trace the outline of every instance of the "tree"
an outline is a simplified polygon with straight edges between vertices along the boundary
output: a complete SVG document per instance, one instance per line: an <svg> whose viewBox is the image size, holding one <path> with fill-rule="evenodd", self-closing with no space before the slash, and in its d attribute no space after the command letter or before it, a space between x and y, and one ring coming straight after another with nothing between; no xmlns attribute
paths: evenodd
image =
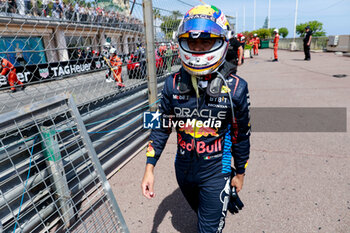
<svg viewBox="0 0 350 233"><path fill-rule="evenodd" d="M182 13L181 12L177 10L178 11L172 11L172 17L175 19L179 19L177 18L182 17Z"/></svg>
<svg viewBox="0 0 350 233"><path fill-rule="evenodd" d="M305 23L301 23L296 26L296 32L301 36L299 37L304 37L305 35L305 28L306 26L310 26L310 30L313 32L313 36L318 37L327 35L323 29L323 23L320 22L316 20L313 21L310 21Z"/></svg>
<svg viewBox="0 0 350 233"><path fill-rule="evenodd" d="M265 21L262 28L264 28L262 29L268 28L268 16L266 16Z"/></svg>
<svg viewBox="0 0 350 233"><path fill-rule="evenodd" d="M160 13L159 9L155 8L153 9L154 25L154 36L157 37L157 25L158 27L157 23L157 19L160 19L162 17Z"/></svg>
<svg viewBox="0 0 350 233"><path fill-rule="evenodd" d="M161 15L159 9L155 8L154 7L153 12L154 20L161 18Z"/></svg>
<svg viewBox="0 0 350 233"><path fill-rule="evenodd" d="M173 31L176 31L181 21L180 19L175 19L171 16L165 16L164 15L162 25L161 23L160 27L162 31L165 35L167 39L171 39Z"/></svg>
<svg viewBox="0 0 350 233"><path fill-rule="evenodd" d="M261 39L266 39L270 37L271 35L270 30L266 28L262 28L257 30L256 31L256 32Z"/></svg>
<svg viewBox="0 0 350 233"><path fill-rule="evenodd" d="M279 27L279 32L283 38L286 38L289 32L287 28L285 27L281 27L280 29Z"/></svg>

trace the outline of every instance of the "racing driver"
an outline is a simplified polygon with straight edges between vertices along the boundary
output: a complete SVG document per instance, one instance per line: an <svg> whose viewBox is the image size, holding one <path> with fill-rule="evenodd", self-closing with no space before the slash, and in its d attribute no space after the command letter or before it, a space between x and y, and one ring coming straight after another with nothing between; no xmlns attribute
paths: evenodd
<svg viewBox="0 0 350 233"><path fill-rule="evenodd" d="M242 189L245 170L248 162L250 147L250 123L249 109L250 103L247 82L234 74L236 68L234 64L224 61L231 36L227 19L221 10L213 6L207 5L200 5L191 9L186 13L179 26L177 36L182 64L182 68L176 73L167 78L162 93L158 114L162 114L161 128L152 130L147 150L147 162L141 186L143 195L149 199L155 197L154 188L154 168L164 148L171 131L170 122L176 122L177 141L178 143L175 164L176 177L181 190L192 209L196 212L198 219L198 232L206 233L215 232L221 232L224 227L228 203L230 199L230 185L234 186L238 192ZM231 178L231 160L233 156L236 177Z"/></svg>

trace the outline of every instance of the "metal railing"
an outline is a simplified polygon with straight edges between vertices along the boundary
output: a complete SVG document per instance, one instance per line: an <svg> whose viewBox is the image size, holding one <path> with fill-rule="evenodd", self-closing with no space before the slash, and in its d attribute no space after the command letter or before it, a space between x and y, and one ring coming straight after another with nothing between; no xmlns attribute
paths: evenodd
<svg viewBox="0 0 350 233"><path fill-rule="evenodd" d="M63 115L53 109L46 107L48 111L41 111L40 115L33 116L30 121L25 122L26 127L6 127L1 129L0 174L0 189L2 193L0 200L0 218L5 232L12 230L14 222L13 217L18 210L17 206L22 206L21 218L25 223L24 232L36 232L39 228L31 228L42 222L42 228L51 229L57 227L61 218L55 211L58 201L48 197L50 193L47 189L53 189L52 185L45 189L43 185L50 181L51 174L48 169L43 149L38 148L42 144L35 136L43 134L44 130L51 125L55 126L56 137L61 139L57 144L60 149L63 163L66 171L76 170L78 172L65 172L65 178L70 188L71 195L78 195L83 190L87 191L92 188L91 183L96 176L96 172L91 169L91 164L83 155L88 151L78 143L73 143L76 132L76 127L72 121L65 120L67 114ZM147 142L148 132L142 128L142 112L149 108L147 87L146 83L138 87L102 102L97 101L92 109L92 105L81 106L80 110L83 121L103 169L108 176L113 175L122 164L131 159L131 155L140 149ZM17 204L23 191L24 182L37 195L44 195L24 200L22 205ZM0 115L0 119L4 120L11 116L12 112ZM164 77L159 80L158 90L162 88ZM31 163L35 165L35 169L27 173ZM18 174L22 179L14 179L12 174ZM11 206L12 213L4 210ZM39 212L38 217L34 214L39 206ZM45 217L40 220L39 216L50 216L50 219ZM29 174L26 181L24 179L25 174ZM33 148L35 154L29 152ZM40 202L45 198L45 204ZM45 128L40 127L45 124Z"/></svg>
<svg viewBox="0 0 350 233"><path fill-rule="evenodd" d="M0 122L8 122L2 124L0 130L0 230L6 232L76 231L89 232L98 230L114 232L126 227L113 204L100 171L96 171L96 163L90 155L95 153L105 174L111 176L138 151L147 143L149 131L142 128L142 113L157 104L157 98L149 105L146 76L151 74L145 68L153 61L156 90L152 93L160 93L165 77L179 69L178 53L174 42L164 32L175 30L178 25L171 25L167 28L162 27L159 20L149 27L156 32L154 46L154 59L146 59L144 51L145 42L144 27L140 30L107 24L96 24L25 15L0 13L0 40L6 41L11 37L8 47L0 48L0 55L6 58L16 55L13 62L17 70L18 79L26 85L26 90L11 93L8 84L8 76L0 76ZM122 61L121 74L125 87L118 88L115 81L106 79L106 74L113 75L113 70L102 60L102 56L75 58L74 50L81 48L102 52L107 41L117 50ZM68 93L72 96L79 112L75 111L65 100L57 101L52 104L45 104ZM91 64L96 68L79 72L65 72L75 64L85 66ZM132 15L142 22L143 16L142 4L137 0ZM158 10L167 20L171 12L155 6L152 10ZM30 64L38 54L46 58L46 63L41 62ZM79 45L72 45L73 40L82 41ZM30 48L21 45L30 43L34 46ZM15 50L17 45L23 51ZM18 112L24 113L19 117ZM82 121L77 123L80 116ZM111 220L106 223L105 218Z"/></svg>
<svg viewBox="0 0 350 233"><path fill-rule="evenodd" d="M72 97L56 96L11 112L0 115L1 143L0 155L1 159L1 189L0 216L4 232L23 232L47 230L55 227L55 231L61 230L90 232L100 230L107 232L128 232L126 225L94 148Z"/></svg>

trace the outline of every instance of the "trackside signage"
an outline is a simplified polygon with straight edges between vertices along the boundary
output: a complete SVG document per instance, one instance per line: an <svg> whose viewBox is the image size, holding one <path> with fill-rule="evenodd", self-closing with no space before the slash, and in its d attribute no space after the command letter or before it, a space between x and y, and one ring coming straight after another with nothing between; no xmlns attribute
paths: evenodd
<svg viewBox="0 0 350 233"><path fill-rule="evenodd" d="M107 68L107 64L105 62L102 58L89 58L87 59L73 60L69 61L61 62L48 63L36 65L19 66L15 66L18 79L22 82L25 83L37 82L54 80L58 78L65 77L76 74L83 73L95 70L99 70ZM0 76L0 87L8 86L8 80L6 76Z"/></svg>

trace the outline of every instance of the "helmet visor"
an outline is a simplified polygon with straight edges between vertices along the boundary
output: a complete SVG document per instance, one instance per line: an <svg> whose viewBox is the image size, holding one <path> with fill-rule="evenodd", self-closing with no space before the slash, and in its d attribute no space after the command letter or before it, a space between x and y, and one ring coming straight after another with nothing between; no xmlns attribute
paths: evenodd
<svg viewBox="0 0 350 233"><path fill-rule="evenodd" d="M186 33L197 32L202 32L211 34L219 36L226 37L227 31L225 30L220 26L216 23L211 20L207 19L199 18L195 18L197 19L191 19L187 21L184 22L179 28L178 35L180 36Z"/></svg>
<svg viewBox="0 0 350 233"><path fill-rule="evenodd" d="M205 39L201 38L197 39L187 38L180 38L179 43L182 49L187 52L193 54L205 54L203 53L213 52L219 49L223 46L225 42L222 38L217 38ZM213 44L210 46L206 45L208 44Z"/></svg>

